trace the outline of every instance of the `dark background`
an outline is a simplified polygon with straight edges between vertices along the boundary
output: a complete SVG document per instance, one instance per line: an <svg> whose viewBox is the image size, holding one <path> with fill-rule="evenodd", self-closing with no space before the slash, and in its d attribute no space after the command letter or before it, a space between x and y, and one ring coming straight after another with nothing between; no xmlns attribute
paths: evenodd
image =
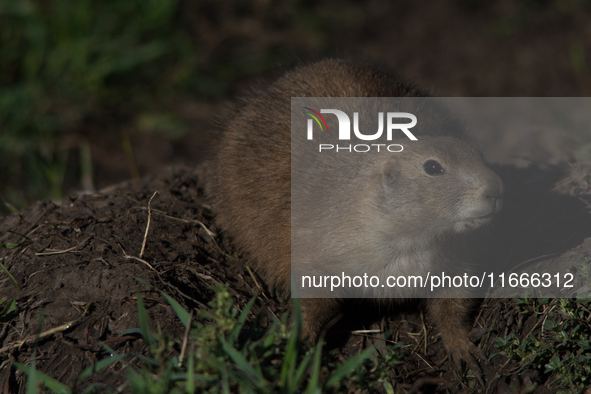
<svg viewBox="0 0 591 394"><path fill-rule="evenodd" d="M182 163L192 165L203 160L211 134L216 132L214 121L223 116L227 100L277 74L275 69L332 55L379 64L418 84L435 96L591 96L591 0L505 0L377 1L167 0L43 0L18 1L0 0L0 213L20 209L37 199L60 199L64 194L97 190L123 180L161 171L167 165ZM591 134L576 135L573 147L578 158L586 160Z"/></svg>

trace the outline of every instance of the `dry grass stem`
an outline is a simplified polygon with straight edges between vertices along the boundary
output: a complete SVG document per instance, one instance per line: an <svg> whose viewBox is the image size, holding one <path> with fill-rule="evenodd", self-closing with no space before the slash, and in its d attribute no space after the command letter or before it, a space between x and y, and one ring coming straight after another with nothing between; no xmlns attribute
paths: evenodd
<svg viewBox="0 0 591 394"><path fill-rule="evenodd" d="M147 240L147 237L149 230L151 222L151 215L152 217L151 210L151 203L154 198L158 193L158 191L155 191L148 203L148 218L145 232L142 244L142 247L139 256L140 260L142 258L144 253Z"/></svg>
<svg viewBox="0 0 591 394"><path fill-rule="evenodd" d="M194 311L191 311L183 339L181 350L179 357L178 367L182 367L185 354L188 343L189 334L192 320L193 312Z"/></svg>
<svg viewBox="0 0 591 394"><path fill-rule="evenodd" d="M60 250L46 249L50 251L48 252L36 252L35 255L38 256L46 256L53 255L62 254L74 251L85 245L92 237L93 236L89 236L75 246L64 250Z"/></svg>
<svg viewBox="0 0 591 394"><path fill-rule="evenodd" d="M12 349L20 347L27 343L33 342L37 340L41 339L54 334L60 332L64 331L68 329L80 319L74 320L54 328L43 332L37 335L33 335L28 337L24 339L13 343L0 348L0 353L2 353Z"/></svg>
<svg viewBox="0 0 591 394"><path fill-rule="evenodd" d="M146 265L152 270L156 272L156 270L146 261L140 258L133 256L127 254L121 245L121 244L117 243L120 248L124 256L124 258L131 259L138 261Z"/></svg>

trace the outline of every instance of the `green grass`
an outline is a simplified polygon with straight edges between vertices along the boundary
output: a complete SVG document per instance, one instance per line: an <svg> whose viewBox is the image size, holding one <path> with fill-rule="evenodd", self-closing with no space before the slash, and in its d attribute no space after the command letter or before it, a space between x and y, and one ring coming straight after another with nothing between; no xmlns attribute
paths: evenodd
<svg viewBox="0 0 591 394"><path fill-rule="evenodd" d="M313 23L310 12L302 1L289 2L273 8L283 20L274 21L272 9L266 10L270 20L261 20L261 37L249 36L248 21L255 17L250 14L262 11L257 2L195 0L103 0L0 0L0 151L0 172L4 180L0 185L0 213L17 210L36 200L62 197L66 183L71 186L87 183L91 171L87 136L90 131L96 139L111 136L109 140L123 141L113 149L123 150L128 131L164 133L172 139L180 137L190 131L186 120L177 111L179 101L220 98L227 94L229 85L236 80L272 67L295 55L289 39L293 33L303 41L318 42L321 23ZM252 44L276 32L287 42L257 46ZM207 34L199 29L207 26Z"/></svg>
<svg viewBox="0 0 591 394"><path fill-rule="evenodd" d="M83 142L73 136L83 133L84 122L110 107L115 116L120 117L147 108L152 97L163 92L162 86L173 88L190 79L190 58L197 52L186 35L180 34L174 22L179 9L176 0L120 1L109 0L100 2L85 0L17 1L11 0L0 0L0 45L2 49L0 66L0 171L10 175L11 182L0 189L0 193L9 204L19 208L36 199L61 197L70 151L83 147Z"/></svg>
<svg viewBox="0 0 591 394"><path fill-rule="evenodd" d="M376 360L371 360L373 349L369 348L343 362L338 361L336 357L322 351L323 341L314 346L307 345L298 339L300 326L298 313L296 311L296 322L290 327L287 314L281 319L274 319L270 327L263 328L247 324L249 314L254 303L254 298L240 311L233 306L234 301L225 287L219 287L215 298L210 304L211 310L200 310L195 320L175 302L169 299L179 317L188 327L188 344L183 357L171 354L170 349L176 344L183 348L181 338L172 340L160 334L152 335L147 328L147 319L139 296L138 304L142 334L149 344L151 359L143 370L129 374L132 390L139 393L192 392L245 392L264 393L273 392L296 393L318 393L329 389L340 390L351 385L361 388L368 388L373 384L381 384L377 380L368 383L396 361L394 355L389 362L375 364ZM398 355L398 349L393 349L391 354Z"/></svg>
<svg viewBox="0 0 591 394"><path fill-rule="evenodd" d="M591 313L589 309L591 305L590 300L548 299L537 299L533 300L519 300L518 304L521 308L521 314L535 317L540 327L534 334L533 329L528 333L511 333L504 338L495 338L497 348L513 362L512 366L500 372L505 375L519 374L527 370L536 370L548 380L549 388L559 393L572 393L581 392L591 384Z"/></svg>
<svg viewBox="0 0 591 394"><path fill-rule="evenodd" d="M400 358L401 345L388 346L386 355L374 355L375 350L371 347L345 360L333 352L323 351L324 342L320 340L316 345L309 345L299 340L300 320L297 301L295 307L295 324L289 324L287 314L280 319L271 317L272 323L268 328L255 324L264 316L260 315L254 320L250 319L255 297L241 310L237 309L226 287L221 286L216 289L216 297L209 303L210 310L200 309L194 317L170 297L165 296L186 328L185 337L173 338L162 332L152 332L142 297L138 294L139 329L128 330L124 335L131 333L140 333L147 346L147 354L141 357L141 368L126 363L136 355L119 354L106 345L102 345L109 356L101 360L81 373L78 379L89 378L94 374L117 363L126 365L128 388L133 393L191 393L200 392L223 393L237 392L252 393L318 393L330 391L339 392L353 388L362 392L372 389L392 390L389 381L391 371ZM57 393L70 393L71 389L34 369L34 365L13 364L28 375L28 388L43 386Z"/></svg>
<svg viewBox="0 0 591 394"><path fill-rule="evenodd" d="M347 358L334 351L325 351L322 338L315 346L299 340L301 323L298 302L294 300L294 321L290 325L288 313L279 318L264 313L254 316L251 312L256 299L254 298L240 310L225 285L215 288L216 295L207 308L198 310L195 316L162 292L186 329L184 335L173 337L160 331L153 332L141 294L137 296L139 328L129 330L121 335L139 334L147 346L144 355L132 354L120 354L106 344L102 344L107 356L82 372L77 379L92 379L94 374L117 364L122 365L127 377L126 390L135 393L194 393L198 392L227 393L239 392L250 393L314 393L351 391L364 392L376 390L393 393L392 375L402 356L402 344L388 345L382 354L371 347ZM519 375L525 372L537 371L546 386L558 393L582 392L591 382L591 301L559 299L517 300L520 314L534 318L535 327L528 326L528 332L513 332L504 338L494 338L499 352L491 355L491 359L501 353L509 359L494 378ZM37 392L42 385L55 393L69 393L72 389L36 370L33 362L29 366L13 363L28 376L27 390ZM116 389L101 383L93 383L85 390L90 392L97 387L108 390ZM137 357L141 360L139 364L128 364ZM270 321L268 325L262 326L257 322Z"/></svg>

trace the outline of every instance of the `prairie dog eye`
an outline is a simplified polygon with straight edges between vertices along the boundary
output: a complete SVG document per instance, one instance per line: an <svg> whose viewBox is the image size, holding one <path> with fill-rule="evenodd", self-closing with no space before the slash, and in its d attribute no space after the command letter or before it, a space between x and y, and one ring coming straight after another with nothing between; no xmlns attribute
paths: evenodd
<svg viewBox="0 0 591 394"><path fill-rule="evenodd" d="M435 160L429 160L425 162L423 166L425 173L431 176L435 176L440 175L444 173L444 170L440 163Z"/></svg>

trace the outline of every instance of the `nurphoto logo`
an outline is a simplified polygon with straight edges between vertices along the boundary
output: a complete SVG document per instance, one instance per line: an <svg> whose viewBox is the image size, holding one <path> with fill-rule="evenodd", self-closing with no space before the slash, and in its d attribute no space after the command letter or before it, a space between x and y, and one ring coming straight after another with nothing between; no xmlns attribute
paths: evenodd
<svg viewBox="0 0 591 394"><path fill-rule="evenodd" d="M387 141L392 141L395 130L400 130L412 141L418 141L409 129L417 125L417 117L411 113L401 112L387 112L385 117L383 112L378 112L378 131L372 134L365 134L360 131L359 124L359 112L353 112L353 131L356 138L363 141L374 141L382 137L384 130L384 117L386 120L386 137ZM351 140L351 122L349 116L343 111L336 109L320 109L320 112L308 107L301 107L307 111L302 112L311 117L307 122L307 140L314 140L314 120L319 127L321 132L328 132L328 126L326 121L322 114L332 114L336 116L339 125L338 132L338 137L339 141L347 141ZM361 144L340 146L338 145L319 143L319 152L326 150L332 150L364 153L372 150L372 147L379 152L380 148L384 148L391 152L402 152L403 146L399 144ZM410 123L395 123L395 119L409 119Z"/></svg>

